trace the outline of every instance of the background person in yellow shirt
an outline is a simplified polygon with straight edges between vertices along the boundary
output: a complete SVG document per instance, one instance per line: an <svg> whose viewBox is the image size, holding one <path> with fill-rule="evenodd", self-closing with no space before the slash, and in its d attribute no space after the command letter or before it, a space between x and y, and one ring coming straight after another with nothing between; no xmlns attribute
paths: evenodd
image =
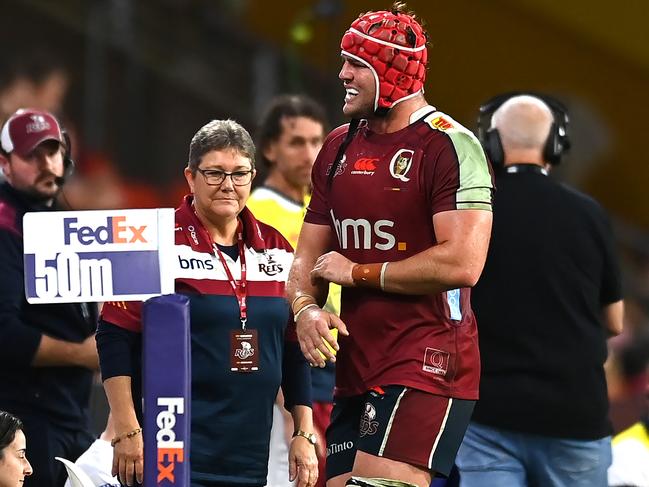
<svg viewBox="0 0 649 487"><path fill-rule="evenodd" d="M258 158L267 169L268 174L262 185L253 190L247 205L256 218L277 228L292 245L296 246L306 208L310 198L311 169L322 144L328 129L324 108L314 100L304 95L280 95L271 101L261 119L257 135ZM324 486L325 479L324 470L326 447L324 434L329 421L332 406L335 369L329 362L324 369L312 368L314 424L318 438L317 448L320 474L317 486ZM280 397L275 408L273 430L271 434L271 451L269 463L268 487L285 485L288 467L286 460L287 439L293 431L290 416L281 408L282 401ZM331 286L327 306L339 315L340 297L340 286ZM277 423L284 420L283 428Z"/></svg>

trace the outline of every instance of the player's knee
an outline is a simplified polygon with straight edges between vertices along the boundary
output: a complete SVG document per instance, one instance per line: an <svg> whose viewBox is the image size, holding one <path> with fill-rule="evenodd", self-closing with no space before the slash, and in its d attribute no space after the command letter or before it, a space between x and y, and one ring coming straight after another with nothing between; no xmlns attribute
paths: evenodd
<svg viewBox="0 0 649 487"><path fill-rule="evenodd" d="M346 483L346 487L418 487L417 485L410 483L392 479L378 478L355 477L351 477Z"/></svg>

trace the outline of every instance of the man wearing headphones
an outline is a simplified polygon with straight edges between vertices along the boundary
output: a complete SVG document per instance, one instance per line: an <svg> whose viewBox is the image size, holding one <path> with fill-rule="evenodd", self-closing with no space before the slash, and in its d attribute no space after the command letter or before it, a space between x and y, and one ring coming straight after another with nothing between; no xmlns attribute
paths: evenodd
<svg viewBox="0 0 649 487"><path fill-rule="evenodd" d="M94 371L99 367L94 335L97 316L96 307L85 303L38 305L29 305L25 299L24 282L22 220L27 211L49 211L55 208L55 198L64 182L66 167L71 166L64 134L56 118L47 112L22 108L14 113L4 125L0 134L0 162L6 181L0 185L0 302L0 409L10 411L22 418L26 436L30 437L29 454L34 472L28 483L33 487L63 487L66 478L64 466L53 458L60 455L73 461L92 443L93 438L88 429L89 398Z"/></svg>
<svg viewBox="0 0 649 487"><path fill-rule="evenodd" d="M325 367L323 356L336 361L335 402L327 435L327 486L428 486L436 473L448 475L477 397L479 370L476 325L469 303L470 288L478 279L486 257L491 227L491 176L486 159L476 137L450 117L428 104L422 93L427 61L427 36L417 19L398 2L388 11L369 12L355 20L342 38L342 68L339 75L346 92L342 112L353 121L330 132L312 170L313 193L299 238L296 255L287 286L302 351L311 365ZM321 308L329 281L343 286L340 318ZM331 328L338 328L340 345L330 332ZM327 342L338 351L336 356L326 347Z"/></svg>
<svg viewBox="0 0 649 487"><path fill-rule="evenodd" d="M603 209L591 198L547 177L550 166L557 163L569 144L567 132L568 116L556 101L523 94L499 97L481 108L482 118L491 117L491 128L483 136L483 145L497 171L493 234L485 269L471 297L478 324L482 369L479 400L456 460L463 487L492 485L513 486L606 486L611 456L610 427L607 418L607 389L603 366L607 356L607 337L621 332L623 308L620 277L611 228Z"/></svg>

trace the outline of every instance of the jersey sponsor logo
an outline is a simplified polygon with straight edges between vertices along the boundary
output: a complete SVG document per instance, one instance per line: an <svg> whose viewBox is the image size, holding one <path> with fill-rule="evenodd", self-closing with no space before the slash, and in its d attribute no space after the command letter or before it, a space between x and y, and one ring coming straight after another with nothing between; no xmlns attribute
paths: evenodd
<svg viewBox="0 0 649 487"><path fill-rule="evenodd" d="M184 441L176 441L176 434L174 430L176 423L176 414L180 415L184 414L184 398L180 397L159 397L156 405L164 407L158 414L156 418L156 423L158 430L156 434L157 450L157 484L167 481L171 483L175 483L175 478L174 471L176 464L184 462Z"/></svg>
<svg viewBox="0 0 649 487"><path fill-rule="evenodd" d="M147 240L144 235L147 225L135 226L126 224L126 216L110 216L106 218L106 225L101 225L94 228L90 226L77 226L78 218L76 217L63 218L64 232L64 241L65 245L70 245L73 236L75 236L76 241L82 245L89 245L95 243L102 245L107 244L117 244L134 243L138 242L147 243Z"/></svg>
<svg viewBox="0 0 649 487"><path fill-rule="evenodd" d="M379 161L379 158L359 158L354 164L354 170L351 171L351 174L356 175L373 175L376 169L376 165L375 163Z"/></svg>
<svg viewBox="0 0 649 487"><path fill-rule="evenodd" d="M346 160L346 155L343 155L337 167L335 172L334 177L336 177L342 174L345 170L347 165ZM327 166L326 174L327 176L330 174L333 163Z"/></svg>
<svg viewBox="0 0 649 487"><path fill-rule="evenodd" d="M424 357L422 369L426 372L432 373L436 375L445 376L448 370L449 360L450 356L449 352L433 348L426 347Z"/></svg>
<svg viewBox="0 0 649 487"><path fill-rule="evenodd" d="M356 219L346 218L348 219L338 220L332 210L330 212L341 249L348 249L348 248L368 250L373 248L384 251L393 249L397 243L394 235L386 229L394 227L394 221L383 219L373 222L362 218ZM405 242L399 242L398 246L398 250L406 250Z"/></svg>
<svg viewBox="0 0 649 487"><path fill-rule="evenodd" d="M364 412L360 422L360 437L374 435L378 429L379 422L375 420L376 416L376 410L371 403L367 402L365 406Z"/></svg>
<svg viewBox="0 0 649 487"><path fill-rule="evenodd" d="M412 165L414 151L407 149L401 149L395 153L390 162L389 168L391 176L404 182L407 182L411 179L405 176L409 171Z"/></svg>
<svg viewBox="0 0 649 487"><path fill-rule="evenodd" d="M438 116L428 121L429 125L433 128L443 131L453 128L453 124L442 116Z"/></svg>
<svg viewBox="0 0 649 487"><path fill-rule="evenodd" d="M346 441L342 443L333 443L327 446L326 457L349 450L353 449L354 445L353 441Z"/></svg>

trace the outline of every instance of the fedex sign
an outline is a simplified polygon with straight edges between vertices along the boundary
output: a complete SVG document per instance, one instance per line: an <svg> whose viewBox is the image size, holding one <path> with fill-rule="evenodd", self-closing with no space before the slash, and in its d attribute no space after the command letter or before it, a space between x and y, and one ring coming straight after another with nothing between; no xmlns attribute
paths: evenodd
<svg viewBox="0 0 649 487"><path fill-rule="evenodd" d="M180 415L184 414L184 398L180 397L159 397L156 404L165 408L159 412L156 418L156 423L158 430L156 434L157 454L157 483L160 484L165 480L175 484L175 476L174 471L176 464L184 462L184 441L177 440L174 428L176 424L176 414Z"/></svg>
<svg viewBox="0 0 649 487"><path fill-rule="evenodd" d="M89 245L95 242L102 245L110 243L116 243L120 244L141 242L147 244L147 240L144 235L147 225L128 225L126 216L110 216L106 218L106 224L95 227L89 226L79 226L77 217L64 218L63 222L64 230L64 241L66 245L70 245L73 235L76 239L76 241L82 245Z"/></svg>
<svg viewBox="0 0 649 487"><path fill-rule="evenodd" d="M28 302L32 304L43 303L101 301L122 301L143 300L162 294L173 293L174 281L171 262L174 255L174 215L171 209L148 210L127 210L48 212L27 213L23 220L25 280L25 289Z"/></svg>

